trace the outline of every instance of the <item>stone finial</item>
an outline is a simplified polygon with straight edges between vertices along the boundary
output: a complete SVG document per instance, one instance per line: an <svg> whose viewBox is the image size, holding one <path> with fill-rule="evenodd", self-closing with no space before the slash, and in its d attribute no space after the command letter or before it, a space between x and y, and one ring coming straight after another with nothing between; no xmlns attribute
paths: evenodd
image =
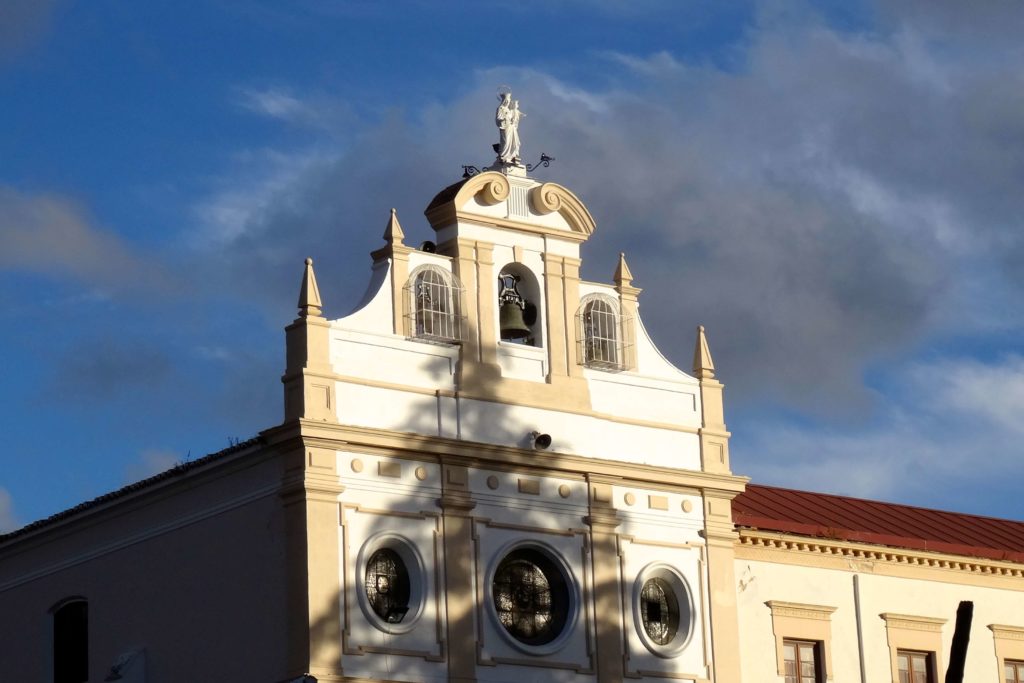
<svg viewBox="0 0 1024 683"><path fill-rule="evenodd" d="M306 258L304 274L298 301L299 316L303 318L320 316L322 304L313 268L313 258Z"/></svg>
<svg viewBox="0 0 1024 683"><path fill-rule="evenodd" d="M629 268L626 262L624 252L620 252L619 259L613 278L616 285L620 287L631 285L633 277Z"/></svg>
<svg viewBox="0 0 1024 683"><path fill-rule="evenodd" d="M405 236L397 217L396 209L392 208L389 220L383 236L384 240L388 243L394 245L402 245Z"/></svg>
<svg viewBox="0 0 1024 683"><path fill-rule="evenodd" d="M703 325L697 327L697 337L693 361L693 374L699 379L713 379L715 375L713 361L710 352L705 332L705 329Z"/></svg>

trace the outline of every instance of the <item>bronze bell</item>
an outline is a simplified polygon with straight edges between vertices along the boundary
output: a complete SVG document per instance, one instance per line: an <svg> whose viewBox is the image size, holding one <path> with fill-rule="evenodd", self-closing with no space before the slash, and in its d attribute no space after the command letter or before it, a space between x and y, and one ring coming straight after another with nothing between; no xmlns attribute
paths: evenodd
<svg viewBox="0 0 1024 683"><path fill-rule="evenodd" d="M499 313L500 335L502 340L514 340L529 337L532 333L524 318L524 311L528 305L526 301L518 291L517 284L520 278L516 274L502 273L499 277Z"/></svg>
<svg viewBox="0 0 1024 683"><path fill-rule="evenodd" d="M523 309L516 303L512 301L503 301L500 305L499 314L501 339L506 340L513 340L527 337L531 334L531 330L526 324L523 315Z"/></svg>

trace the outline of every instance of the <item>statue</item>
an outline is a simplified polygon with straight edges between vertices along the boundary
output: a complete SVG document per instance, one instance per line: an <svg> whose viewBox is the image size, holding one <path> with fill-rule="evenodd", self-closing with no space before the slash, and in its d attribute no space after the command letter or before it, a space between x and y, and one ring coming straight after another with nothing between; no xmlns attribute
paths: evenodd
<svg viewBox="0 0 1024 683"><path fill-rule="evenodd" d="M500 103L496 111L495 117L500 136L499 142L495 147L500 161L506 164L521 165L520 156L520 140L518 132L519 121L526 113L519 111L519 100L511 100L511 91L505 91L499 95Z"/></svg>

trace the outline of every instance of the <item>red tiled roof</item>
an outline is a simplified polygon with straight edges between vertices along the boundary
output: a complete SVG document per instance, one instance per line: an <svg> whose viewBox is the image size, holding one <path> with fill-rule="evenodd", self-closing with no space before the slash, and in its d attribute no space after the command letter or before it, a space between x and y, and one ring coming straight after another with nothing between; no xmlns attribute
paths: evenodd
<svg viewBox="0 0 1024 683"><path fill-rule="evenodd" d="M741 527L800 535L1015 562L1024 562L1024 522L985 517L833 495L748 484L746 491L733 500L732 507L735 524Z"/></svg>

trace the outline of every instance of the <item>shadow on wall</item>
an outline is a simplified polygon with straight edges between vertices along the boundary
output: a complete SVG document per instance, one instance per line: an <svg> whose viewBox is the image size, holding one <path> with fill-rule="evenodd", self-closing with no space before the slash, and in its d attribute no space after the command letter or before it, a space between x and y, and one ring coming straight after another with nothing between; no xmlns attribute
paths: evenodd
<svg viewBox="0 0 1024 683"><path fill-rule="evenodd" d="M581 534L587 539L580 542L584 552L584 574L592 583L592 589L580 591L586 601L573 628L590 628L586 638L588 654L598 667L598 643L612 651L617 645L618 651L600 653L600 661L623 661L620 609L594 603L596 596L617 596L619 592L618 567L611 571L600 571L590 564L592 543L587 522L588 500L585 496L574 501L579 507L579 516L554 515L539 505L524 505L515 511L516 523L523 527ZM552 446L551 435L537 435L538 425L525 423L512 407L500 402L496 393L488 395L486 390L473 401L462 401L459 417L464 434L489 434L491 443L516 444L525 450L525 460L504 466L538 478L552 476L586 483L586 472L571 474L565 470L579 466L554 451L543 448ZM478 603L476 590L485 602L492 600L492 586L486 584L491 558L478 556L473 547L462 550L449 548L443 558L444 572L449 576L470 578L464 585L452 588L457 594L442 595L448 625L456 624L471 625L456 632L470 632L478 637L483 631L478 619L493 619L490 610ZM362 672L368 665L359 659L374 657L375 675L387 680L395 679L414 680L423 673L421 657L405 655L396 650L388 654L342 654L342 669L357 668ZM473 669L480 665L476 642L450 642L446 635L444 648L449 668L456 660ZM422 435L437 434L437 413L425 410L405 416L410 433ZM331 633L331 607L340 604L343 616L345 611L344 595L335 595L333 604L329 600L318 607L310 606L312 613L321 615L311 626L311 632ZM435 453L420 452L413 457L439 464L465 465L465 461ZM480 508L496 504L494 499L480 502L468 514L484 521L487 515ZM503 470L503 462L485 461L483 455L480 463L470 468ZM437 369L431 376L438 387L452 380L450 374ZM381 641L374 646L389 650L394 637L379 629ZM352 619L366 618L359 604L346 606ZM534 680L537 668L522 668L520 680ZM477 339L477 330L467 327L464 338ZM559 659L557 653L551 657L536 657L536 664L542 666L545 659ZM598 633L614 634L612 638L600 639ZM344 406L339 406L340 418L344 424ZM440 513L441 499L431 513ZM355 590L365 590L364 586L356 586Z"/></svg>

